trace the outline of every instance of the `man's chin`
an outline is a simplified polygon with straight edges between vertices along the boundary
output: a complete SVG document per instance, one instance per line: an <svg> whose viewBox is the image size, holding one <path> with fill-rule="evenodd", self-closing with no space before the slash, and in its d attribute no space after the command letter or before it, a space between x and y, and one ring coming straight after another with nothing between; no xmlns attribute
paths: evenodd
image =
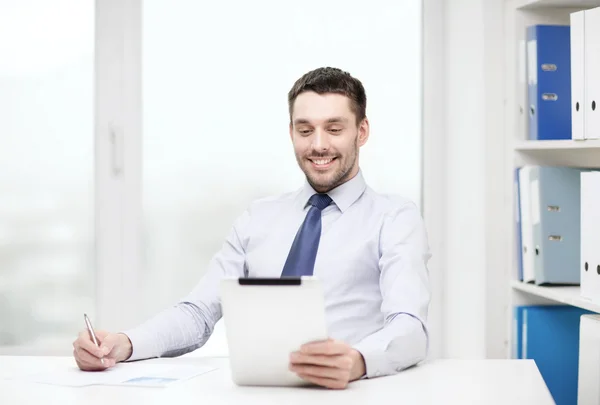
<svg viewBox="0 0 600 405"><path fill-rule="evenodd" d="M319 172L315 173L311 172L306 175L311 185L316 191L323 192L327 191L334 187L334 178L333 173L327 173Z"/></svg>

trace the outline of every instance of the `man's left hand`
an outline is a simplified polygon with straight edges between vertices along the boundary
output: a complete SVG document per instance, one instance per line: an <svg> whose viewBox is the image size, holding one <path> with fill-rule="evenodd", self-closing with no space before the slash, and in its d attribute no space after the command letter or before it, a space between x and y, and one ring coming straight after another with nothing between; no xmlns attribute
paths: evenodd
<svg viewBox="0 0 600 405"><path fill-rule="evenodd" d="M292 353L290 357L290 370L305 380L324 387L335 389L342 389L346 388L349 382L361 378L365 373L365 364L362 355L356 350L352 348L346 343L331 339L309 343L302 346L300 351Z"/></svg>

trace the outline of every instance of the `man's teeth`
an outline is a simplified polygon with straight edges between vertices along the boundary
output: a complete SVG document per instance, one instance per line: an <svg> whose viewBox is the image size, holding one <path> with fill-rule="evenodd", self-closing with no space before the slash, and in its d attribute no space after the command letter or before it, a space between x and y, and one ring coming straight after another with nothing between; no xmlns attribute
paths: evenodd
<svg viewBox="0 0 600 405"><path fill-rule="evenodd" d="M325 165L331 162L333 160L331 159L327 159L323 160L314 160L314 162L318 165Z"/></svg>

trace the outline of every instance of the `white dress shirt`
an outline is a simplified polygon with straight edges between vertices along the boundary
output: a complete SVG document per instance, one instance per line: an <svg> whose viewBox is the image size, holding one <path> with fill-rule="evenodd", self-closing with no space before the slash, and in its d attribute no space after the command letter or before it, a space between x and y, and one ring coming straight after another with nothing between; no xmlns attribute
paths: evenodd
<svg viewBox="0 0 600 405"><path fill-rule="evenodd" d="M333 202L322 211L322 232L313 275L322 281L325 297L327 326L331 338L343 340L359 351L365 359L367 377L393 374L426 358L428 346L427 320L430 292L427 262L430 256L426 232L419 210L413 202L400 198L390 198L377 193L366 184L361 170L356 176L328 193ZM280 277L285 262L294 238L308 211L308 200L315 192L306 181L304 186L296 191L255 201L237 220L222 247L211 260L207 273L186 298L135 328L124 332L132 341L133 351L130 360L179 356L205 345L222 314L219 295L220 281L223 276Z"/></svg>

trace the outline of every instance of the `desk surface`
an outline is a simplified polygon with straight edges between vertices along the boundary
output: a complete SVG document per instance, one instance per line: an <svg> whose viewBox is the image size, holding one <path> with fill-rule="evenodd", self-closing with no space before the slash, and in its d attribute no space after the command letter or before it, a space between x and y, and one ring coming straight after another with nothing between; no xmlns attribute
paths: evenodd
<svg viewBox="0 0 600 405"><path fill-rule="evenodd" d="M439 360L428 362L404 371L396 375L352 382L346 390L329 390L318 388L250 387L238 387L231 381L227 358L199 358L153 359L146 362L163 363L168 362L217 366L216 370L167 388L96 386L76 388L47 385L2 379L26 372L41 372L75 365L71 357L40 357L0 356L0 404L76 404L91 405L150 404L195 405L206 404L217 405L242 404L246 405L287 404L335 405L368 404L439 404L443 403L470 404L555 404L534 362L530 360Z"/></svg>

